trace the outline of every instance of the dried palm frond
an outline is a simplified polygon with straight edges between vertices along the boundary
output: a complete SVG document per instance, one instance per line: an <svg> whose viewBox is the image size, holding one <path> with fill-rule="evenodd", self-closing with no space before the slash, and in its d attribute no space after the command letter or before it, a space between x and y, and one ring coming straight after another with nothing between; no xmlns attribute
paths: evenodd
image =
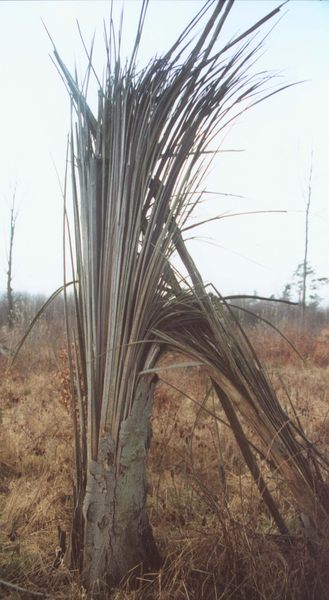
<svg viewBox="0 0 329 600"><path fill-rule="evenodd" d="M232 0L215 2L209 0L167 53L141 69L137 69L137 56L142 35L147 3L143 2L135 45L129 62L122 64L111 33L107 47L107 76L105 85L99 91L98 116L94 116L78 83L70 74L55 49L55 57L70 93L76 113L76 123L71 132L71 153L76 259L74 279L79 282L75 285L80 366L87 389L87 460L85 457L83 436L75 438L81 460L80 486L89 461L97 461L103 440L111 438L115 449L119 447L121 425L132 412L140 373L153 368L161 351L167 344L186 353L206 366L245 458L281 530L285 532L285 527L265 486L239 420L239 413L260 437L263 453L267 453L286 477L302 509L308 514L316 514L314 500L321 482L307 459L308 445L296 433L279 403L257 357L226 303L220 297L216 307L207 294L200 275L185 245L182 230L196 203L191 203L192 192L198 189L209 162L209 146L229 123L245 110L278 90L266 91L266 85L272 77L267 73L252 74L251 70L260 46L255 35L261 26L279 12L280 6L222 48L218 48L218 38L233 5ZM187 272L188 278L179 279L170 259L176 250ZM207 19L200 36L195 39L196 29L202 19ZM325 503L320 501L321 512L326 512ZM89 63L87 79L93 71ZM80 412L84 410L80 400Z"/></svg>
<svg viewBox="0 0 329 600"><path fill-rule="evenodd" d="M315 465L315 460L323 469L328 470L328 463L309 442L299 424L291 421L281 406L266 374L244 332L237 322L230 306L221 298L211 297L206 293L196 299L192 291L163 304L158 311L159 316L154 333L157 340L161 340L171 349L177 349L203 364L213 382L220 402L235 435L240 449L273 516L280 530L284 532L285 526L277 514L248 445L247 437L241 424L246 425L256 434L262 453L275 465L285 478L293 493L301 511L317 520L319 525L328 519L328 491L319 470Z"/></svg>

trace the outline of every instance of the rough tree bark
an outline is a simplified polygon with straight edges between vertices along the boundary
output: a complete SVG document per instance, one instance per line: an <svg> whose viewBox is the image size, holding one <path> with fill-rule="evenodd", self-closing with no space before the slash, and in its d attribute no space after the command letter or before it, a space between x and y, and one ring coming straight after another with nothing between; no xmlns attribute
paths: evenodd
<svg viewBox="0 0 329 600"><path fill-rule="evenodd" d="M111 586L119 583L124 577L139 574L141 570L149 571L160 567L161 559L156 547L146 511L146 500L147 486L145 468L145 460L150 440L150 420L154 384L150 385L144 377L138 382L135 398L130 416L122 422L120 433L119 448L115 449L110 437L104 435L99 449L97 461L90 461L87 478L87 484L84 505L85 529L84 562L83 578L87 582L93 582L94 592L105 590L103 586ZM105 572L108 580L103 582Z"/></svg>

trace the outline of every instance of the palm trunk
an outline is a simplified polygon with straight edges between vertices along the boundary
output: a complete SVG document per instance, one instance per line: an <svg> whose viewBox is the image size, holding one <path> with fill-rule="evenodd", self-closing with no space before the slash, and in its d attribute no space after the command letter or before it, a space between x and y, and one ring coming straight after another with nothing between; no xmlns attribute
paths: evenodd
<svg viewBox="0 0 329 600"><path fill-rule="evenodd" d="M117 451L109 437L104 437L99 448L98 461L90 461L88 472L86 494L83 508L85 520L85 533L83 578L89 589L95 590L118 584L127 574L134 575L159 568L161 561L153 537L146 511L146 493L147 487L145 469L145 462L150 436L150 417L153 393L152 389L145 380L141 380L138 385L132 410L130 416L122 422Z"/></svg>

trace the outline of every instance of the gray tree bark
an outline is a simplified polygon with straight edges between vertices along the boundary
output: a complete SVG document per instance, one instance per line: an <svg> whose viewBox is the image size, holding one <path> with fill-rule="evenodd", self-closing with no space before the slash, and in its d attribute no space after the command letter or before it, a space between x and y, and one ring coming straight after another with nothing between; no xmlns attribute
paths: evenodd
<svg viewBox="0 0 329 600"><path fill-rule="evenodd" d="M85 535L83 569L83 579L89 590L100 597L105 590L120 583L124 578L140 575L141 571L150 571L160 567L161 559L156 547L146 511L146 498L147 486L145 468L145 463L150 437L150 419L153 395L153 387L144 378L139 381L130 417L122 422L119 439L119 448L115 448L112 440L108 437L103 438L98 454L98 460L90 462L88 471L86 492L83 509L85 520Z"/></svg>

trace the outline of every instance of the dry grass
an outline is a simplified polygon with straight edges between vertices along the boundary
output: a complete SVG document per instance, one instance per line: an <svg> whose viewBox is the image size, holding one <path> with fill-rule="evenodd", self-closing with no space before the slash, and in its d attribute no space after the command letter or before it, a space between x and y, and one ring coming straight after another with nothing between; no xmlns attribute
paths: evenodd
<svg viewBox="0 0 329 600"><path fill-rule="evenodd" d="M152 420L153 437L149 460L149 510L156 538L165 561L159 573L140 574L140 588L129 589L129 580L123 588L112 593L113 600L197 600L238 599L291 600L326 599L329 593L323 574L328 568L312 555L299 533L299 518L285 484L263 461L262 468L267 482L286 519L291 535L290 539L278 535L239 453L230 429L223 423L224 417L203 372L198 368L169 369L164 367L183 359L169 354L161 364ZM0 578L35 591L45 590L53 600L80 599L85 598L76 573L70 573L64 565L54 569L58 525L68 531L72 504L72 448L68 405L65 353L44 370L44 364L34 373L22 367L7 373L3 365L0 386L0 410L2 422L0 446ZM308 435L325 451L329 440L329 369L319 365L317 340L308 340L314 351L304 365L295 363L295 357L279 366L277 346L267 337L265 354L275 388L284 406L291 410L289 396ZM29 596L0 585L0 597L12 600ZM321 357L329 355L329 345L324 333L321 338ZM261 353L264 336L259 332L254 341ZM324 562L329 549L323 548Z"/></svg>
<svg viewBox="0 0 329 600"><path fill-rule="evenodd" d="M317 334L313 333L312 327L308 327L302 334L298 328L284 324L284 333L294 347L288 345L284 338L280 336L277 332L268 328L264 331L264 326L261 324L251 329L248 333L251 340L256 350L263 359L272 365L281 366L286 363L300 367L301 360L294 348L298 351L303 358L306 365L308 363L322 367L329 366L329 329L325 328Z"/></svg>

